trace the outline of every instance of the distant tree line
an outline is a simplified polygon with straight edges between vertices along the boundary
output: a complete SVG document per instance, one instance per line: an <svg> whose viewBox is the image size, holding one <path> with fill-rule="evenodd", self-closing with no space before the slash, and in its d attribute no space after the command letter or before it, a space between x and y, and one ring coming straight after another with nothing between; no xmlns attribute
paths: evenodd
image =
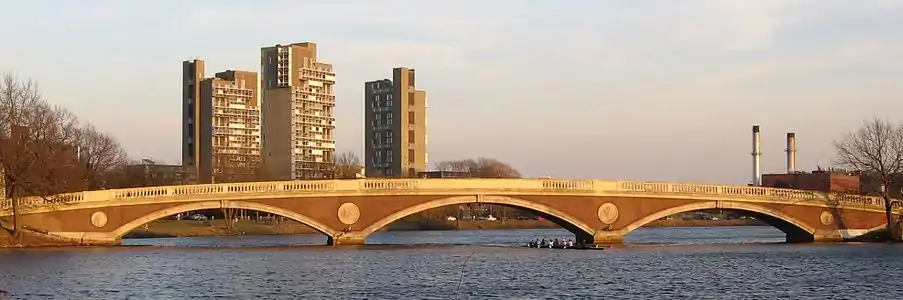
<svg viewBox="0 0 903 300"><path fill-rule="evenodd" d="M534 213L517 208L492 204L471 204L469 205L458 205L436 208L409 216L405 220L428 220L435 221L444 220L449 216L458 218L465 217L485 217L490 214L499 219L518 218L535 218ZM464 177L475 178L521 178L521 173L514 167L497 159L482 157L476 158L442 161L435 163L435 169L441 171L447 171L459 173ZM363 165L360 158L352 152L343 152L336 156L335 163L335 179L349 179L360 178ZM378 173L376 177L372 175L368 178L381 177Z"/></svg>

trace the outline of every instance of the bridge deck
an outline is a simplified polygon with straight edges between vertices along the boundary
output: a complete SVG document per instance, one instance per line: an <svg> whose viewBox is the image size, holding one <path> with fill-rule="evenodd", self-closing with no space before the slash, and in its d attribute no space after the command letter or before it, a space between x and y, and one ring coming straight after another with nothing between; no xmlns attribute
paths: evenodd
<svg viewBox="0 0 903 300"><path fill-rule="evenodd" d="M777 188L660 182L647 182L612 180L564 180L542 179L352 179L346 180L288 181L167 186L88 191L40 197L24 197L18 200L22 209L45 207L60 208L67 205L98 202L111 202L136 199L161 198L177 198L186 199L218 195L237 194L306 193L322 195L327 194L368 194L373 195L391 193L440 193L459 194L464 192L512 194L523 193L574 193L578 194L641 193L652 195L678 195L694 197L704 197L709 196L739 200L767 201L792 204L828 205L851 209L884 210L884 201L879 197L844 194L829 194L813 191ZM12 199L2 199L0 203L0 216L10 214ZM903 202L895 200L894 208L903 211Z"/></svg>

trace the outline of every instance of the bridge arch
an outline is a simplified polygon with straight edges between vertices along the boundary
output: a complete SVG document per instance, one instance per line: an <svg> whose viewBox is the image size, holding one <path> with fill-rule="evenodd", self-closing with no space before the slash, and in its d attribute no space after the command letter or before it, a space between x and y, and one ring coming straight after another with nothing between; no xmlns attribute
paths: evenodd
<svg viewBox="0 0 903 300"><path fill-rule="evenodd" d="M251 210L259 211L277 215L288 218L308 226L330 237L337 236L337 231L324 224L304 215L281 208L273 206L251 202L241 201L217 201L205 201L176 206L156 211L134 220L123 225L111 232L112 235L119 239L129 232L139 227L152 221L176 214L194 211L225 208Z"/></svg>
<svg viewBox="0 0 903 300"><path fill-rule="evenodd" d="M782 231L790 237L810 237L814 235L816 230L810 226L796 218L784 212L753 204L741 202L727 201L706 201L678 206L659 211L637 220L621 229L621 234L626 235L638 228L659 219L681 213L701 210L718 209L741 211L750 213L760 220Z"/></svg>
<svg viewBox="0 0 903 300"><path fill-rule="evenodd" d="M577 218L557 209L541 204L530 201L517 198L502 196L489 196L487 195L478 200L475 196L460 196L443 198L423 203L402 209L391 214L375 222L361 231L361 235L365 237L374 232L392 223L410 215L431 209L453 205L479 203L495 204L530 210L546 217L551 221L579 236L587 236L591 237L595 231L592 227L582 222Z"/></svg>

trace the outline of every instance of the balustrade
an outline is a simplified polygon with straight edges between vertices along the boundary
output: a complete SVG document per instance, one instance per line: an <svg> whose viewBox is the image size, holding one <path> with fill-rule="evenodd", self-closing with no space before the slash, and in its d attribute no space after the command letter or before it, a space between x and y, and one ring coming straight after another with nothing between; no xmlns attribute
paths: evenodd
<svg viewBox="0 0 903 300"><path fill-rule="evenodd" d="M551 191L556 192L624 192L635 193L699 195L744 198L755 197L778 201L794 202L807 201L823 203L830 201L839 205L849 205L867 207L883 207L883 200L875 197L852 195L828 195L819 192L777 188L709 185L680 183L624 181L578 180L531 179L360 179L352 180L292 181L214 184L134 188L83 192L57 195L49 197L24 197L19 200L22 207L52 204L60 204L168 197L201 197L209 195L243 193L293 193L378 192L382 191L443 192L455 191L470 192L512 191L531 192ZM0 202L0 211L11 208L11 201L3 198ZM892 205L897 209L903 209L903 203L897 201Z"/></svg>
<svg viewBox="0 0 903 300"><path fill-rule="evenodd" d="M286 191L326 191L335 190L336 186L332 181L314 182L296 182L286 182L282 184L281 190Z"/></svg>
<svg viewBox="0 0 903 300"><path fill-rule="evenodd" d="M865 196L861 195L843 194L839 194L837 195L833 195L834 200L838 202L838 204L858 205L865 206L884 206L883 199L877 197Z"/></svg>
<svg viewBox="0 0 903 300"><path fill-rule="evenodd" d="M586 190L591 191L595 190L594 187L593 181L587 180L544 180L542 183L542 188L549 190Z"/></svg>
<svg viewBox="0 0 903 300"><path fill-rule="evenodd" d="M365 180L361 182L361 186L366 190L395 190L418 189L417 180Z"/></svg>
<svg viewBox="0 0 903 300"><path fill-rule="evenodd" d="M895 209L903 210L903 201L896 201L896 200L892 202L892 208Z"/></svg>

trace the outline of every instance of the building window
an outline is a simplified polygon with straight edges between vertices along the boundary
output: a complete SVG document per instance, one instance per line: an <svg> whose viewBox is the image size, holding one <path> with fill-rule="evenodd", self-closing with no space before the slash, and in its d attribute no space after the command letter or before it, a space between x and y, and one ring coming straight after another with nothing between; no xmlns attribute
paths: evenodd
<svg viewBox="0 0 903 300"><path fill-rule="evenodd" d="M389 107L393 107L393 100L390 98L389 97L386 101L386 106Z"/></svg>
<svg viewBox="0 0 903 300"><path fill-rule="evenodd" d="M386 118L386 124L388 125L392 125L393 123L393 115L390 111L390 113L387 113Z"/></svg>
<svg viewBox="0 0 903 300"><path fill-rule="evenodd" d="M414 149L409 149L408 152L408 162L409 164L413 164L416 162L415 155L416 154Z"/></svg>
<svg viewBox="0 0 903 300"><path fill-rule="evenodd" d="M374 155L372 159L372 163L375 165L378 165L381 161L381 153L380 151L376 151L375 150Z"/></svg>
<svg viewBox="0 0 903 300"><path fill-rule="evenodd" d="M373 139L373 143L374 147L379 146L380 144L381 138L381 134L378 132L376 132Z"/></svg>
<svg viewBox="0 0 903 300"><path fill-rule="evenodd" d="M388 163L392 163L393 161L393 151L387 151L386 154L386 162Z"/></svg>
<svg viewBox="0 0 903 300"><path fill-rule="evenodd" d="M412 112L408 112L408 124L412 124L411 125L415 124L415 119L414 121L415 115L415 113L411 111Z"/></svg>
<svg viewBox="0 0 903 300"><path fill-rule="evenodd" d="M385 140L385 144L390 145L394 144L393 143L393 138L394 136L392 131L387 131L386 133Z"/></svg>

